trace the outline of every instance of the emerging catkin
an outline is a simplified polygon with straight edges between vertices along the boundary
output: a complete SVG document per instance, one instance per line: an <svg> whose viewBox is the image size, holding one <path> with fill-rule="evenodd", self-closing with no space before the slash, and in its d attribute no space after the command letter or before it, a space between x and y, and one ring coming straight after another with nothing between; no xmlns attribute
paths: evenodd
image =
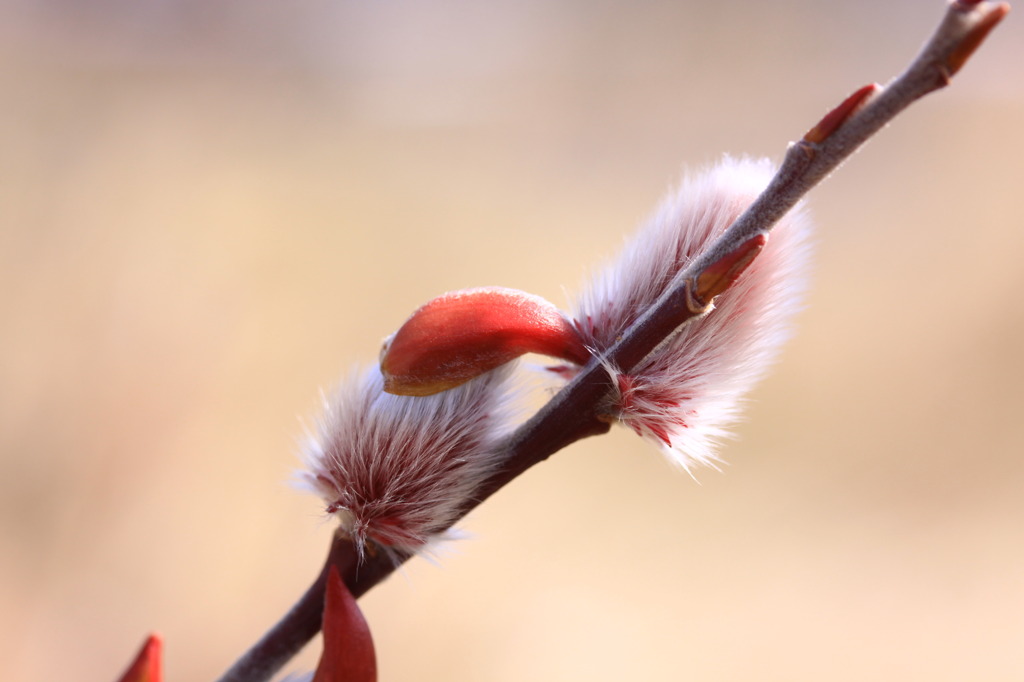
<svg viewBox="0 0 1024 682"><path fill-rule="evenodd" d="M383 392L383 378L375 365L343 383L325 403L315 431L306 440L304 452L307 468L299 473L299 483L323 497L328 512L339 518L342 530L352 538L362 556L371 541L383 549L417 552L456 520L481 482L491 473L500 460L494 444L507 432L510 413L509 366L487 373L453 389L429 396L398 396Z"/></svg>
<svg viewBox="0 0 1024 682"><path fill-rule="evenodd" d="M687 324L626 375L609 365L615 391L606 412L660 446L677 463L689 471L694 464L715 465L715 447L738 416L741 399L764 374L786 337L793 315L800 308L808 259L810 222L801 203L774 227L766 247L732 287L716 298L713 311ZM710 170L684 181L678 191L668 196L615 262L598 274L574 304L572 316L585 344L599 355L611 347L619 336L670 287L677 273L716 239L749 206L771 179L774 169L770 161L727 158Z"/></svg>

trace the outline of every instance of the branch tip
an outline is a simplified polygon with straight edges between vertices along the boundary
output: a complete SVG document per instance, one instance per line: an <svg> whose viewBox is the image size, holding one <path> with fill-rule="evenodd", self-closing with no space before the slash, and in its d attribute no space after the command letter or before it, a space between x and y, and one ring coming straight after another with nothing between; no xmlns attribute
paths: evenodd
<svg viewBox="0 0 1024 682"><path fill-rule="evenodd" d="M982 15L946 58L944 65L950 77L959 71L996 25L1000 23L1010 11L1010 5L1005 2L989 7L978 7L985 4L979 0L957 0L953 6L956 10L963 12L981 11Z"/></svg>

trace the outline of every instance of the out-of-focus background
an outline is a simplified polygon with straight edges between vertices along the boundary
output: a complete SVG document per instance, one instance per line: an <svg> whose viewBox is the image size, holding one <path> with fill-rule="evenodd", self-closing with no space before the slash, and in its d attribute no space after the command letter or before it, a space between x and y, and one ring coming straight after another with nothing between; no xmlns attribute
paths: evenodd
<svg viewBox="0 0 1024 682"><path fill-rule="evenodd" d="M775 156L856 86L893 76L915 53L944 11L940 0L899 2L392 2L229 0L3 0L0 20L0 678L111 681L150 629L165 634L168 680L212 680L285 611L318 571L331 533L318 501L288 487L298 438L319 394L356 363L374 360L380 340L421 303L444 290L490 284L522 288L558 302L639 223L679 174L730 153ZM462 525L475 535L436 565L418 560L361 601L376 636L382 680L1019 680L1024 678L1024 223L1024 31L1013 13L950 87L908 111L811 196L819 228L813 287L796 336L752 401L723 473L701 471L699 486L626 431L575 444L491 499ZM318 641L287 669L313 668Z"/></svg>

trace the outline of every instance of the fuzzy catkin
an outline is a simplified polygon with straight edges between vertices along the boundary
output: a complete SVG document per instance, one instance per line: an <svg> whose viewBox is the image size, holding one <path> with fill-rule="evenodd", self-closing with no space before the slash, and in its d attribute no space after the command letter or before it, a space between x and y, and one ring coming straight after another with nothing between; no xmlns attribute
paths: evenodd
<svg viewBox="0 0 1024 682"><path fill-rule="evenodd" d="M690 322L626 375L609 366L616 392L607 409L613 416L659 446L688 472L694 464L715 465L715 447L738 417L741 399L765 373L786 337L794 313L800 308L809 256L808 237L811 224L802 203L782 218L772 231L766 247L731 288L716 298L713 312ZM616 338L667 290L677 273L708 246L749 206L770 180L775 169L769 160L727 159L702 174L684 180L678 191L670 194L615 261L592 279L590 286L577 298L571 315L586 344L599 355L615 344Z"/></svg>
<svg viewBox="0 0 1024 682"><path fill-rule="evenodd" d="M377 366L372 366L345 382L328 400L304 448L307 469L299 473L300 484L320 495L362 554L370 540L386 550L419 551L435 536L450 527L475 491L500 462L495 442L507 432L510 415L509 365L485 374L461 386L432 396L398 396L383 392L383 379Z"/></svg>

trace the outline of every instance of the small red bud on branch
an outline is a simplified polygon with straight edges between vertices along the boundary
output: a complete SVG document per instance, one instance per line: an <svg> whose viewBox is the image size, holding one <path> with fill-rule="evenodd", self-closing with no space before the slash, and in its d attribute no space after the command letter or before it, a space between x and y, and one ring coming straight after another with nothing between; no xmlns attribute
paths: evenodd
<svg viewBox="0 0 1024 682"><path fill-rule="evenodd" d="M733 285L744 271L748 268L767 243L769 237L764 234L758 234L746 241L735 251L708 267L697 279L695 284L691 285L694 302L692 309L694 313L702 313L706 307L712 303L713 299Z"/></svg>
<svg viewBox="0 0 1024 682"><path fill-rule="evenodd" d="M867 100L882 88L877 84L871 84L862 87L853 93L825 116L812 128L802 138L804 142L816 144L821 143L844 124L846 120L864 105Z"/></svg>
<svg viewBox="0 0 1024 682"><path fill-rule="evenodd" d="M147 638L132 663L119 680L119 682L162 682L163 678L162 671L162 652L163 642L161 636L157 634L151 634Z"/></svg>
<svg viewBox="0 0 1024 682"><path fill-rule="evenodd" d="M354 597L342 580L336 567L332 566L328 575L323 618L323 651L317 668L311 682L377 682L377 670L374 646L368 625Z"/></svg>

